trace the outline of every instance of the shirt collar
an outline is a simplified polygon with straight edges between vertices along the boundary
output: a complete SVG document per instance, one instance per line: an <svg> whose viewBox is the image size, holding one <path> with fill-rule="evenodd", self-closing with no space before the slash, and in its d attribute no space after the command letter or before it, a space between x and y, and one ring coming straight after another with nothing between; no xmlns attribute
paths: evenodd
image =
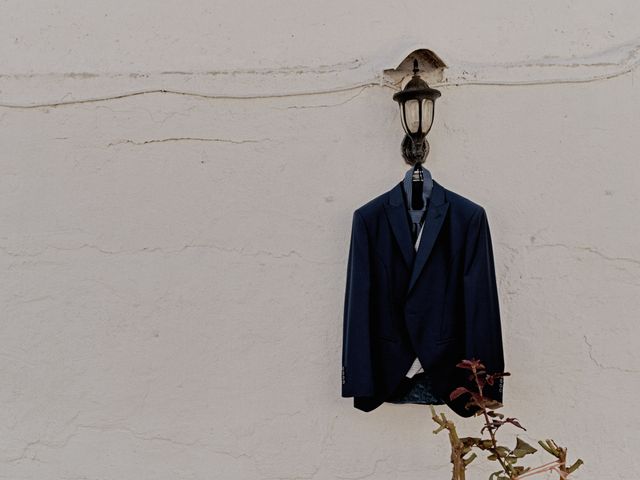
<svg viewBox="0 0 640 480"><path fill-rule="evenodd" d="M423 186L423 202L424 208L419 211L424 211L427 204L427 200L430 196L433 186L433 181L431 173L423 164L422 166L424 179ZM412 178L414 167L410 167L406 172L403 180L404 192L407 206L410 212L414 210L411 209L412 187Z"/></svg>

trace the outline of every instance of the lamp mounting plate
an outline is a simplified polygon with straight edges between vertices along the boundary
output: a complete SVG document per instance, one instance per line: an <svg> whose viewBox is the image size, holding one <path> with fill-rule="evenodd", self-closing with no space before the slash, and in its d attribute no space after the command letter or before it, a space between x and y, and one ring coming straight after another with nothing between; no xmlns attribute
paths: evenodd
<svg viewBox="0 0 640 480"><path fill-rule="evenodd" d="M431 49L420 48L412 51L394 68L385 69L383 73L386 79L400 90L403 88L403 80L408 81L413 74L414 66L414 60L418 60L419 74L428 84L443 82L444 74L444 69L448 67L443 60L435 53Z"/></svg>

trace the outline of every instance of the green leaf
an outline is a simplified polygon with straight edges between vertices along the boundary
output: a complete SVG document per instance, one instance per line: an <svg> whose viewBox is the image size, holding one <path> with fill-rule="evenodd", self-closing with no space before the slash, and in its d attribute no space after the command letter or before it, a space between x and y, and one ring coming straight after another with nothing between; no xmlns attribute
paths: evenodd
<svg viewBox="0 0 640 480"><path fill-rule="evenodd" d="M513 453L516 457L521 458L529 454L535 453L538 450L523 440L519 437L517 437L517 441Z"/></svg>
<svg viewBox="0 0 640 480"><path fill-rule="evenodd" d="M509 452L510 451L508 447L504 446L497 446L496 449L502 456L506 456Z"/></svg>
<svg viewBox="0 0 640 480"><path fill-rule="evenodd" d="M578 467L584 463L581 459L578 459L573 465L567 468L567 471L569 474L576 470Z"/></svg>
<svg viewBox="0 0 640 480"><path fill-rule="evenodd" d="M503 407L504 405L500 402L496 400L492 399L487 399L486 403L485 404L486 408L493 409L497 409Z"/></svg>
<svg viewBox="0 0 640 480"><path fill-rule="evenodd" d="M469 465L477 456L475 453L472 453L467 459L463 458L463 460L465 467Z"/></svg>
<svg viewBox="0 0 640 480"><path fill-rule="evenodd" d="M549 453L557 457L558 457L558 453L551 443L553 441L549 439L544 440L546 441L540 440L538 440L538 443Z"/></svg>
<svg viewBox="0 0 640 480"><path fill-rule="evenodd" d="M520 475L532 469L530 468L532 467L518 466L513 466L513 468L516 474L519 475Z"/></svg>
<svg viewBox="0 0 640 480"><path fill-rule="evenodd" d="M502 458L508 455L509 451L510 450L506 447L502 446L497 446L496 449ZM498 456L494 453L492 453L486 457L490 460L497 460Z"/></svg>
<svg viewBox="0 0 640 480"><path fill-rule="evenodd" d="M481 442L480 448L487 449L491 448L492 446L492 442L490 439L486 439Z"/></svg>

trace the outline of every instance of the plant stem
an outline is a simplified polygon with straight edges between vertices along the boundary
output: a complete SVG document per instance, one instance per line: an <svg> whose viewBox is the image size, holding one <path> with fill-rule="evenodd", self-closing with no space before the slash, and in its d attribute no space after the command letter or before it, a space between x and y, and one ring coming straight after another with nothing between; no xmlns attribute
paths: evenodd
<svg viewBox="0 0 640 480"><path fill-rule="evenodd" d="M491 422L488 416L486 408L483 403L481 406L482 411L486 424L488 430L491 438L492 443L492 447L490 450L495 454L505 473L511 477L511 472L502 458L497 449L497 443ZM473 366L472 371L474 376L474 380L479 390L480 397L483 398L483 390L481 385L478 380L477 371L475 366Z"/></svg>
<svg viewBox="0 0 640 480"><path fill-rule="evenodd" d="M555 466L560 464L559 460L555 460L548 463L534 468L514 478L518 480L531 476L539 474L545 471L554 469Z"/></svg>
<svg viewBox="0 0 640 480"><path fill-rule="evenodd" d="M452 472L452 480L466 480L466 466L463 458L464 452L464 446L458 437L456 428L454 422L447 419L443 413L441 418L438 417L433 405L430 405L433 420L443 428L448 429L449 439L451 446L451 450L450 461L453 465Z"/></svg>

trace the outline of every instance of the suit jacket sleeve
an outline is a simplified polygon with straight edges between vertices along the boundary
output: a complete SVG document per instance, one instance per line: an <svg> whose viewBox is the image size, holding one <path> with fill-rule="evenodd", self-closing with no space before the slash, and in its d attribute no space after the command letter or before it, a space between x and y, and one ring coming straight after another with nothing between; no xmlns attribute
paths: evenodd
<svg viewBox="0 0 640 480"><path fill-rule="evenodd" d="M362 218L356 210L353 215L351 236L347 268L346 288L344 302L343 331L342 358L342 397L367 396L373 396L373 386L370 341L370 273L369 256L370 244L366 227Z"/></svg>
<svg viewBox="0 0 640 480"><path fill-rule="evenodd" d="M498 294L491 237L486 211L481 206L470 222L465 246L464 289L465 317L465 358L470 359L474 358L479 360L485 365L487 373L504 372L504 363L500 314ZM499 377L493 385L484 385L483 390L483 395L503 403L503 378Z"/></svg>

